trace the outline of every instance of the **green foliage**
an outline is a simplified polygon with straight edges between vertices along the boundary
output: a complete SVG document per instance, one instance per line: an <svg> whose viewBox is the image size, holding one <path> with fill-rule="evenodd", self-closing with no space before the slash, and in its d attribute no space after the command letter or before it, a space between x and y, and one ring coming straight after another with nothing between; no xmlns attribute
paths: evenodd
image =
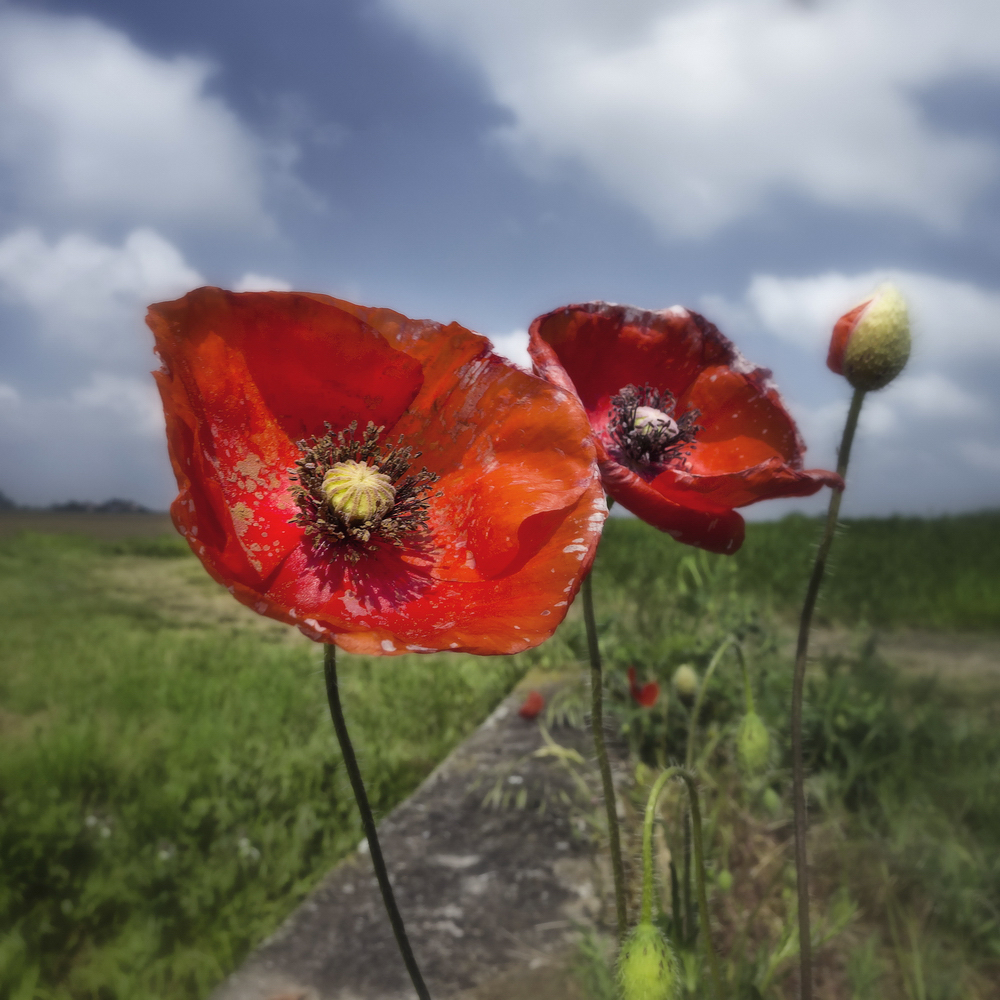
<svg viewBox="0 0 1000 1000"><path fill-rule="evenodd" d="M202 997L301 899L322 873L360 841L362 833L327 711L319 648L285 628L253 618L229 623L211 616L185 620L158 599L181 571L202 575L192 558L165 565L161 557L175 554L173 540L109 545L75 537L25 536L0 542L0 718L0 995L32 999ZM512 659L433 656L383 660L343 656L340 670L344 704L376 814L384 813L413 789L443 755L478 723L524 670ZM112 586L116 571L163 582L148 594Z"/></svg>
<svg viewBox="0 0 1000 1000"><path fill-rule="evenodd" d="M835 544L821 598L819 613L831 621L943 629L1000 628L1000 511L928 519L906 518L844 520ZM601 571L623 585L649 592L649 608L643 613L646 624L654 627L661 619L656 607L685 586L732 614L725 601L726 591L753 597L756 602L771 602L780 612L798 612L822 526L820 519L791 515L776 522L747 524L746 542L734 558L692 551L637 520L614 518L608 522L601 548Z"/></svg>

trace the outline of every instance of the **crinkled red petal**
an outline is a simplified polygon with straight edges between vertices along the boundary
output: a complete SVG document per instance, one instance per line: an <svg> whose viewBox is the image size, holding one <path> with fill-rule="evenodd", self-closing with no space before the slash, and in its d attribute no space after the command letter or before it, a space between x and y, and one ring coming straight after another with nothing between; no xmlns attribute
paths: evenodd
<svg viewBox="0 0 1000 1000"><path fill-rule="evenodd" d="M613 460L599 461L602 480L608 494L633 514L679 541L714 552L730 554L738 550L744 540L745 528L743 518L734 511L725 509L709 510L699 509L688 502L688 494L682 494L678 500L667 497L637 475Z"/></svg>
<svg viewBox="0 0 1000 1000"><path fill-rule="evenodd" d="M445 550L435 557L434 576L441 579L474 580L499 575L519 558L530 556L551 532L550 520L537 516L564 510L591 484L593 453L589 424L574 395L554 392L551 385L508 364L491 352L488 340L455 324L445 327L429 321L415 321L387 309L370 309L338 301L384 335L389 342L424 364L424 387L393 431L421 443L421 463L441 477L435 489L443 494L432 506L431 523L437 544ZM522 530L531 518L532 530Z"/></svg>
<svg viewBox="0 0 1000 1000"><path fill-rule="evenodd" d="M564 308L537 318L531 326L529 349L538 373L558 386L577 389L595 433L602 476L607 492L633 513L683 542L719 552L734 552L742 542L745 525L733 509L764 499L810 495L825 485L842 488L840 477L822 470L801 470L804 445L773 384L768 370L752 366L710 322L681 308L650 312L604 303L589 303ZM683 467L669 468L650 482L618 464L611 455L608 428L612 396L628 385L649 385L675 395L677 414L698 409L696 445Z"/></svg>
<svg viewBox="0 0 1000 1000"><path fill-rule="evenodd" d="M861 316L873 299L868 299L840 317L834 327L828 352L827 363L828 368L836 374L843 375L843 367L844 357L848 342Z"/></svg>
<svg viewBox="0 0 1000 1000"><path fill-rule="evenodd" d="M157 377L168 420L168 444L181 492L172 506L174 521L218 580L258 591L303 537L302 528L288 523L298 510L289 491L289 471L300 453L292 438L323 433L326 420L339 430L353 420L394 423L422 386L421 365L389 345L381 335L345 311L294 293L234 293L203 287L178 300L151 306L148 319L163 366Z"/></svg>
<svg viewBox="0 0 1000 1000"><path fill-rule="evenodd" d="M204 288L177 302L152 307L150 321L165 368L158 376L167 416L171 456L181 493L173 508L175 519L213 576L254 610L298 626L311 637L370 655L451 649L487 654L519 652L548 638L563 617L592 561L606 513L586 417L575 398L506 365L489 352L487 340L460 328L410 320L386 310L368 310L322 296L270 293L242 296ZM320 433L328 419L336 430L355 419L385 423L392 441L400 434L425 450L419 461L440 474L449 498L434 498L428 538L400 549L387 546L352 565L341 559L318 556L300 528L286 523L295 510L286 477L298 453L291 436ZM305 394L301 400L286 381L298 378ZM330 395L323 403L323 385L345 389Z"/></svg>

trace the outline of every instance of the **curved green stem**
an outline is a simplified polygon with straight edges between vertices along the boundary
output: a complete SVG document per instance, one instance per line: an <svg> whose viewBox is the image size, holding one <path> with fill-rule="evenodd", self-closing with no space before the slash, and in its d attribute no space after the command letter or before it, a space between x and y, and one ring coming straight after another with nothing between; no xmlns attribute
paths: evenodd
<svg viewBox="0 0 1000 1000"><path fill-rule="evenodd" d="M361 816L375 873L397 944L419 1000L430 1000L430 994L424 982L408 939L402 917L397 906L378 839L376 827L354 750L347 729L341 705L336 667L336 646L330 642L324 646L324 671L329 705L332 719L346 768Z"/></svg>
<svg viewBox="0 0 1000 1000"><path fill-rule="evenodd" d="M694 706L690 718L689 729L685 762L687 768L692 768L694 764L694 750L698 719L707 686L710 679L726 650L732 645L739 646L734 636L728 636L719 647L715 653L699 685Z"/></svg>
<svg viewBox="0 0 1000 1000"><path fill-rule="evenodd" d="M601 777L608 825L609 843L615 892L616 920L619 940L623 940L627 930L627 916L624 871L621 852L614 788L603 732L603 675L593 605L591 574L587 574L582 585L583 607L591 668L591 692L592 696L591 717L594 745Z"/></svg>
<svg viewBox="0 0 1000 1000"><path fill-rule="evenodd" d="M802 739L802 720L805 672L811 623L829 552L833 541L842 498L842 490L834 489L831 494L826 522L809 581L800 620L793 679L791 723L793 767L793 796L800 958L800 1000L812 1000L811 940L806 840L808 823L804 786L805 778ZM851 448L865 394L864 390L856 389L852 398L838 454L837 472L842 478L846 476Z"/></svg>
<svg viewBox="0 0 1000 1000"><path fill-rule="evenodd" d="M700 804L694 776L690 770L675 765L661 773L652 787L645 811L643 833L643 879L641 921L651 921L653 888L652 835L658 798L666 782L675 776L681 777L685 783L688 795L693 834L700 929L712 980L714 994L718 1000L723 1000L720 973L716 954L711 941L708 911Z"/></svg>
<svg viewBox="0 0 1000 1000"><path fill-rule="evenodd" d="M668 780L679 772L679 766L672 766L663 771L655 781L648 798L644 816L643 837L643 879L640 922L647 922L651 921L653 888L652 837L657 801L664 786Z"/></svg>

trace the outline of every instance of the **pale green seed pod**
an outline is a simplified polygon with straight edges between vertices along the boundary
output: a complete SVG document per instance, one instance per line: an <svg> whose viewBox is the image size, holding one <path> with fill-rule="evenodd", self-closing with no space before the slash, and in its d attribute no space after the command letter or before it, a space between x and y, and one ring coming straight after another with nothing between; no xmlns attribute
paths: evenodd
<svg viewBox="0 0 1000 1000"><path fill-rule="evenodd" d="M341 515L348 524L362 524L374 521L378 522L391 510L395 500L395 491L389 477L366 463L348 460L334 464L324 475L321 487L332 509Z"/></svg>
<svg viewBox="0 0 1000 1000"><path fill-rule="evenodd" d="M657 927L650 922L642 922L632 929L622 945L617 964L617 976L621 1000L674 1000L678 995L679 975L677 959L669 943Z"/></svg>
<svg viewBox="0 0 1000 1000"><path fill-rule="evenodd" d="M679 695L685 699L693 699L697 693L700 681L697 673L688 663L678 667L673 675L672 682Z"/></svg>
<svg viewBox="0 0 1000 1000"><path fill-rule="evenodd" d="M880 389L887 385L901 372L909 357L911 343L908 313L905 301L897 289L889 284L880 287L873 296L841 317L835 326L826 363L832 371L843 375L854 388L868 391Z"/></svg>
<svg viewBox="0 0 1000 1000"><path fill-rule="evenodd" d="M770 753L770 738L767 728L760 716L754 711L750 711L742 719L737 732L736 743L738 761L743 771L748 775L758 775L766 769Z"/></svg>

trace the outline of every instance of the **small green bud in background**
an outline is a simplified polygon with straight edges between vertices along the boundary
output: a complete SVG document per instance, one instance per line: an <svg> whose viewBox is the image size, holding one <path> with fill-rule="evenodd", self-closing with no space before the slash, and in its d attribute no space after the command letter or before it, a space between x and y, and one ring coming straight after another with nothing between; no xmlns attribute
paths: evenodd
<svg viewBox="0 0 1000 1000"><path fill-rule="evenodd" d="M764 771L768 764L770 749L770 738L766 727L760 716L754 711L749 711L742 719L737 732L736 743L738 763L746 775L757 775Z"/></svg>
<svg viewBox="0 0 1000 1000"><path fill-rule="evenodd" d="M907 305L898 290L893 285L883 285L868 299L842 316L835 325L828 354L827 365L833 372L844 375L853 388L868 391L880 389L887 385L901 372L909 357L911 343Z"/></svg>
<svg viewBox="0 0 1000 1000"><path fill-rule="evenodd" d="M627 936L620 950L617 966L617 976L622 1000L673 1000L677 996L679 981L677 959L669 943L659 929L650 922L640 922Z"/></svg>
<svg viewBox="0 0 1000 1000"><path fill-rule="evenodd" d="M722 869L716 876L716 885L721 892L729 892L732 887L733 881L732 873L727 869Z"/></svg>
<svg viewBox="0 0 1000 1000"><path fill-rule="evenodd" d="M779 815L782 810L782 802L780 796L772 787L767 787L762 796L762 803L766 811L773 816Z"/></svg>
<svg viewBox="0 0 1000 1000"><path fill-rule="evenodd" d="M692 701L697 694L700 681L697 673L688 663L678 667L673 675L672 681L675 689L680 697L686 701Z"/></svg>

